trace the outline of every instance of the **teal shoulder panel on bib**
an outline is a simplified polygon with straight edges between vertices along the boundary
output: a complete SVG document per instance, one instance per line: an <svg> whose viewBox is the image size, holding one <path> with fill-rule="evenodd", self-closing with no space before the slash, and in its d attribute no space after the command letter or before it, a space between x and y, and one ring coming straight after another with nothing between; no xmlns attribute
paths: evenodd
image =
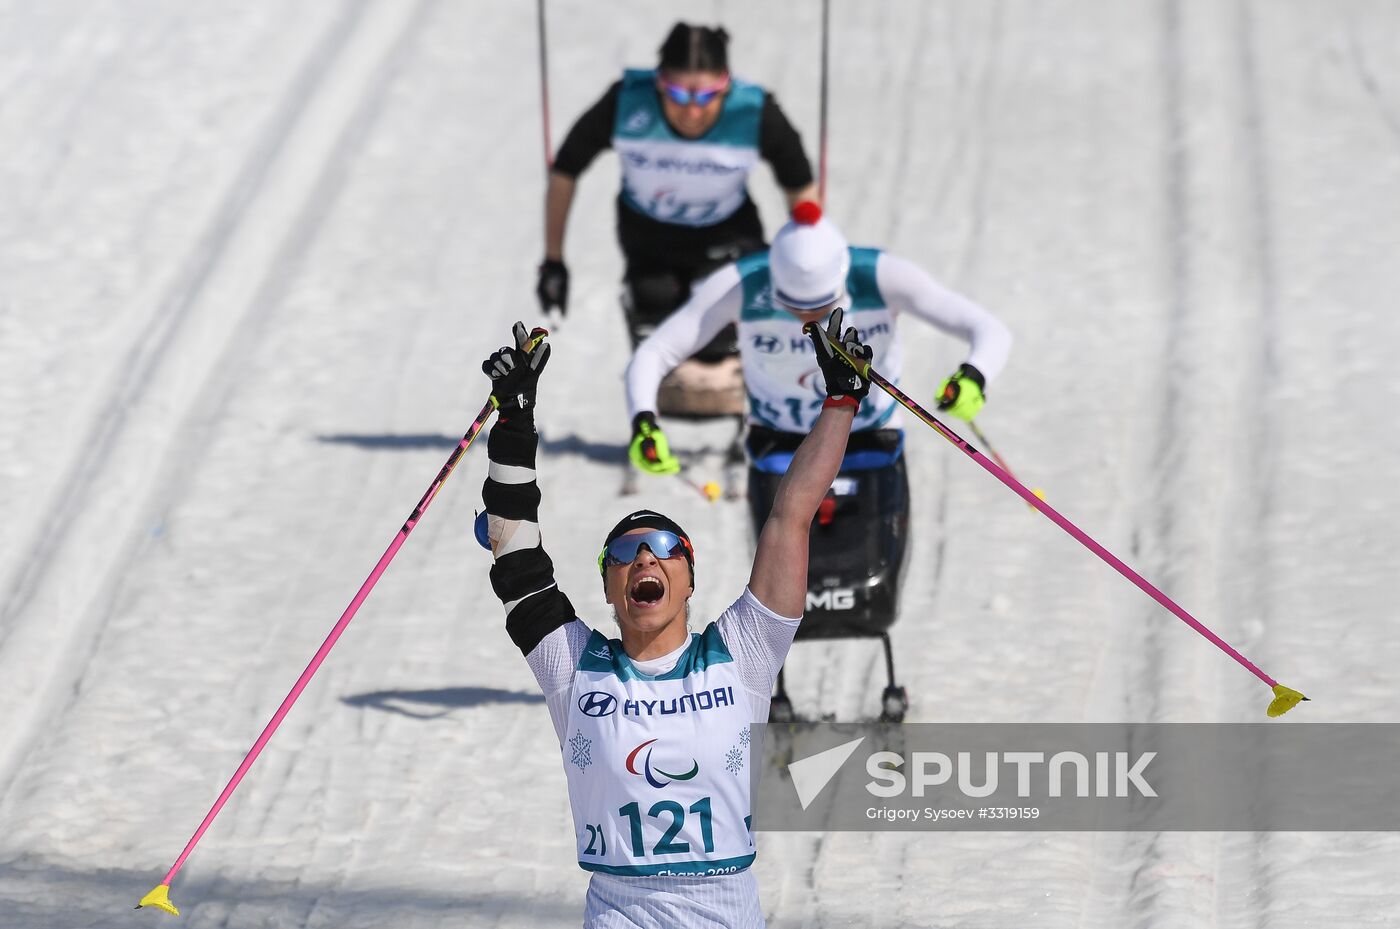
<svg viewBox="0 0 1400 929"><path fill-rule="evenodd" d="M750 148L756 148L758 144L763 101L765 92L761 86L732 78L730 89L725 99L720 119L699 141L708 143Z"/></svg>
<svg viewBox="0 0 1400 929"><path fill-rule="evenodd" d="M624 72L613 130L614 139L646 139L673 140L677 138L666 123L658 100L655 85L656 71L630 69Z"/></svg>
<svg viewBox="0 0 1400 929"><path fill-rule="evenodd" d="M599 631L593 630L577 665L579 671L598 673L612 673L622 681L639 680L680 680L691 674L703 672L707 667L733 661L732 656L715 623L711 623L702 634L692 634L686 651L669 672L655 676L646 675L638 670L626 654L620 640L605 638Z"/></svg>
<svg viewBox="0 0 1400 929"><path fill-rule="evenodd" d="M881 251L876 248L850 247L850 267L847 279L847 289L850 302L849 310L853 312L871 309L883 309L886 305L877 283L876 266Z"/></svg>
<svg viewBox="0 0 1400 929"><path fill-rule="evenodd" d="M732 656L719 631L717 624L713 623L707 626L702 634L696 635L692 634L690 647L671 671L656 677L657 680L679 680L691 674L703 672L709 666L732 662Z"/></svg>
<svg viewBox="0 0 1400 929"><path fill-rule="evenodd" d="M775 307L772 300L771 278L767 250L742 257L735 264L741 276L742 294L740 321L753 322L789 315Z"/></svg>
<svg viewBox="0 0 1400 929"><path fill-rule="evenodd" d="M607 672L615 670L616 656L622 651L620 642L608 639L596 630L592 630L578 663L576 670L594 672Z"/></svg>
<svg viewBox="0 0 1400 929"><path fill-rule="evenodd" d="M752 274L762 273L762 284L766 287L768 280L768 254L765 250L744 255L735 261L735 265L742 278L746 278L744 285L748 286L747 278Z"/></svg>

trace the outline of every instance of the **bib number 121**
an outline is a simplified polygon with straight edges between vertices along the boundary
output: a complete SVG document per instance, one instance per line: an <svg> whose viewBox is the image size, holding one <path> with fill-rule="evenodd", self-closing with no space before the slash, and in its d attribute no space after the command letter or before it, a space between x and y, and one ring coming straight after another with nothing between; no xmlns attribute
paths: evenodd
<svg viewBox="0 0 1400 929"><path fill-rule="evenodd" d="M713 833L710 798L706 797L695 802L687 809L675 801L665 800L653 804L647 812L647 817L656 820L670 819L661 837L651 850L652 855L666 855L690 852L690 842L674 840L684 827L686 812L700 816L700 828L704 853L714 852ZM626 819L630 828L631 852L633 857L641 858L647 855L643 840L642 813L638 803L632 801L619 809L619 815Z"/></svg>

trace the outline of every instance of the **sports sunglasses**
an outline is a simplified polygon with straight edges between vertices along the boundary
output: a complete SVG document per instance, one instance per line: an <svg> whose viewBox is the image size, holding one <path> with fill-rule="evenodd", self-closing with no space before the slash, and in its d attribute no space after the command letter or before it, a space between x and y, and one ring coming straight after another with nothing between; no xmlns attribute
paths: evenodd
<svg viewBox="0 0 1400 929"><path fill-rule="evenodd" d="M726 79L722 84L710 87L692 90L677 84L663 81L661 85L663 91L672 102L681 106L693 104L704 107L726 91L730 83Z"/></svg>
<svg viewBox="0 0 1400 929"><path fill-rule="evenodd" d="M619 536L606 545L600 553L598 561L600 571L605 572L607 568L614 565L631 564L644 544L657 559L685 558L693 563L693 550L688 540L666 530L654 530L645 533Z"/></svg>

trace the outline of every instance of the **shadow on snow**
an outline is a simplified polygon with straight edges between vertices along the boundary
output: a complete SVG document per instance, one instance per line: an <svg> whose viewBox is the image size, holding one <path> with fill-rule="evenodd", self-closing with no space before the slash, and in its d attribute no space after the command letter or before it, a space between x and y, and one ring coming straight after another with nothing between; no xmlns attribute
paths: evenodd
<svg viewBox="0 0 1400 929"><path fill-rule="evenodd" d="M441 434L395 434L334 434L317 436L318 441L329 444L337 444L375 450L414 450L437 449L447 450L459 443L461 437L452 437Z"/></svg>
<svg viewBox="0 0 1400 929"><path fill-rule="evenodd" d="M181 910L180 924L187 929L206 927L327 925L343 929L369 929L392 925L398 929L424 929L446 925L525 924L540 926L578 926L583 904L554 894L523 898L518 894L470 887L458 876L426 870L401 883L391 879L379 883L358 878L351 887L333 876L309 880L294 870L260 867L250 861L247 873L181 874L172 889L172 899ZM89 868L32 856L0 860L0 929L31 929L62 926L66 929L109 929L116 926L176 926L160 911L131 912L135 902L157 882L168 862L162 860L143 868ZM412 874L412 861L399 860L398 870Z"/></svg>
<svg viewBox="0 0 1400 929"><path fill-rule="evenodd" d="M317 435L317 441L328 444L343 445L370 450L409 451L437 449L447 451L459 443L461 437L430 433L414 434L356 434L338 433ZM543 453L551 455L574 456L608 464L617 464L625 459L627 445L592 441L572 433L558 438L541 435L540 448Z"/></svg>
<svg viewBox="0 0 1400 929"><path fill-rule="evenodd" d="M489 687L450 687L422 690L386 690L348 696L340 699L347 705L382 710L420 719L436 719L450 714L454 709L491 704L538 704L546 702L541 694L506 690ZM432 707L441 709L420 709L420 707Z"/></svg>

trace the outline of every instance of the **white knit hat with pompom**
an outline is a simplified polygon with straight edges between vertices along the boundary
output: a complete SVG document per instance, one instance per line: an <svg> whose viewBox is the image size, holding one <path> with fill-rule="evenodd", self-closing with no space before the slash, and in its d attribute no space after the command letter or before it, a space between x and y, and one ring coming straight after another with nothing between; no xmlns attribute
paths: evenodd
<svg viewBox="0 0 1400 929"><path fill-rule="evenodd" d="M775 236L769 254L769 265L775 301L798 310L812 310L822 308L841 299L849 266L848 244L836 226L823 216L820 206L813 201L802 201L793 208L791 220L781 228Z"/></svg>

